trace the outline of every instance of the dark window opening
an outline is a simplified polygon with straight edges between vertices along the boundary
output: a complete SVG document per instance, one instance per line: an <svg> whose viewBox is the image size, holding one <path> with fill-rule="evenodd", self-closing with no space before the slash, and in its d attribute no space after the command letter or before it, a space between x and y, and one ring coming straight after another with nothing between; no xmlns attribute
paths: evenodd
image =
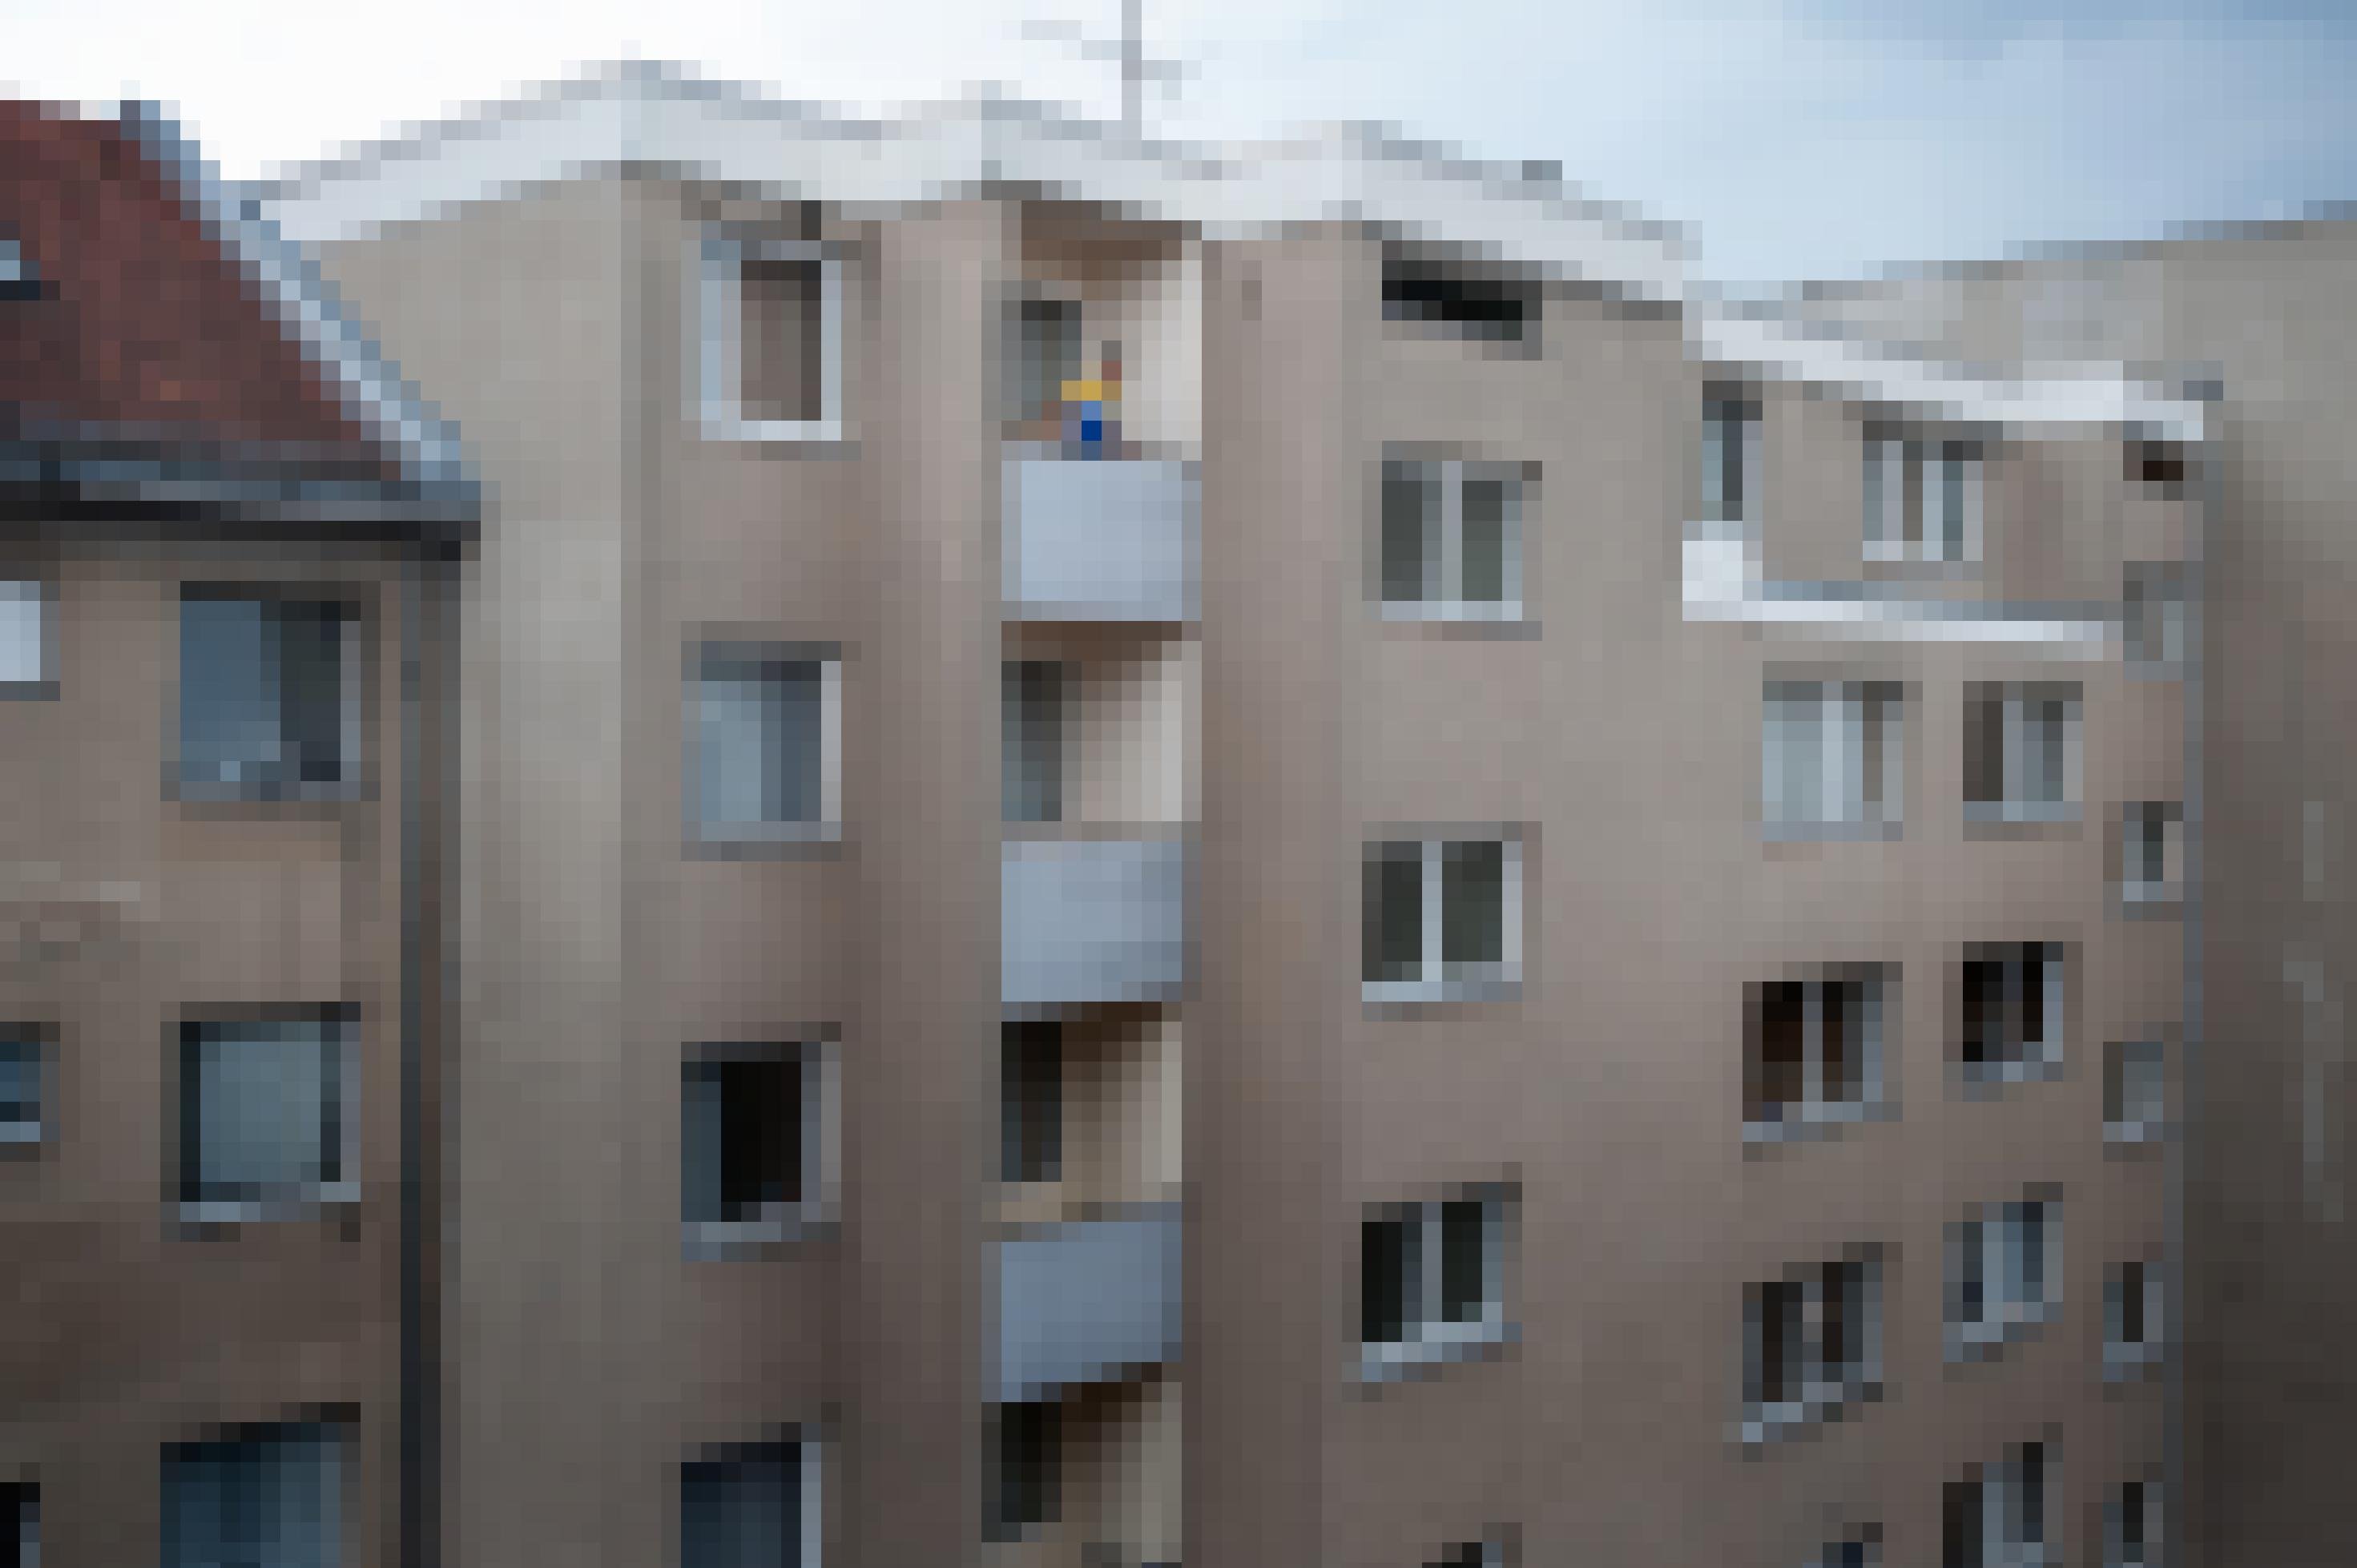
<svg viewBox="0 0 2357 1568"><path fill-rule="evenodd" d="M745 1224L780 1219L805 1199L805 1065L797 1055L763 1054L693 1059L683 1067L683 1219L692 1223Z"/></svg>
<svg viewBox="0 0 2357 1568"><path fill-rule="evenodd" d="M1063 1047L1061 1025L1051 1022L1016 1022L1002 1026L1002 1180L1009 1183L1049 1182L1060 1179L1063 1125Z"/></svg>
<svg viewBox="0 0 2357 1568"><path fill-rule="evenodd" d="M990 1538L1001 1541L1016 1540L1060 1518L1059 1477L1064 1444L1062 1406L1053 1402L1004 1402L996 1408L996 1463Z"/></svg>
<svg viewBox="0 0 2357 1568"><path fill-rule="evenodd" d="M802 1563L802 1456L799 1444L766 1444L736 1450L730 1457L688 1461L681 1466L682 1568L784 1568Z"/></svg>
<svg viewBox="0 0 2357 1568"><path fill-rule="evenodd" d="M1532 281L1494 274L1429 258L1386 255L1382 283L1385 318L1440 326L1465 338L1482 341L1524 343L1533 336L1539 311L1539 291Z"/></svg>
<svg viewBox="0 0 2357 1568"><path fill-rule="evenodd" d="M1407 1340L1413 1287L1414 1245L1411 1222L1404 1219L1372 1219L1361 1222L1361 1341L1371 1344L1396 1344Z"/></svg>

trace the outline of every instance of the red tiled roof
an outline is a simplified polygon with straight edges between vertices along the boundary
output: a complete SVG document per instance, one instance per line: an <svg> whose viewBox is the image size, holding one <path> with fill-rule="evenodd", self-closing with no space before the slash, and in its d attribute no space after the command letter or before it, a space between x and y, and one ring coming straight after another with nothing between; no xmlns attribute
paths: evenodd
<svg viewBox="0 0 2357 1568"><path fill-rule="evenodd" d="M318 443L350 450L376 446L271 307L231 249L209 225L175 170L161 164L120 121L72 117L56 105L0 101L0 226L41 283L38 295L0 298L0 425L106 426L196 442Z"/></svg>

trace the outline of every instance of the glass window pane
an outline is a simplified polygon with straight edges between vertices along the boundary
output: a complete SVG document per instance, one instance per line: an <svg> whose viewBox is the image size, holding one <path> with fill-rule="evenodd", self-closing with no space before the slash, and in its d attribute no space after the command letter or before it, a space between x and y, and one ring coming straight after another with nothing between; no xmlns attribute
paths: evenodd
<svg viewBox="0 0 2357 1568"><path fill-rule="evenodd" d="M1363 870L1363 979L1370 982L1412 981L1421 975L1423 929L1421 844L1413 843L1393 843L1369 846Z"/></svg>
<svg viewBox="0 0 2357 1568"><path fill-rule="evenodd" d="M229 1025L192 1026L183 1033L183 1198L188 1201L255 1202L312 1197L320 1184L341 1180L340 1039L333 1025L297 1021L261 1021Z"/></svg>
<svg viewBox="0 0 2357 1568"><path fill-rule="evenodd" d="M1441 1294L1443 1320L1450 1322L1478 1322L1483 1317L1488 1291L1486 1204L1477 1200L1453 1200L1441 1205Z"/></svg>
<svg viewBox="0 0 2357 1568"><path fill-rule="evenodd" d="M1362 1220L1361 1232L1361 1340L1371 1344L1400 1343L1408 1337L1413 1259L1408 1222L1398 1219Z"/></svg>
<svg viewBox="0 0 2357 1568"><path fill-rule="evenodd" d="M1444 966L1493 965L1504 962L1504 844L1493 840L1446 843L1442 855L1442 940Z"/></svg>
<svg viewBox="0 0 2357 1568"><path fill-rule="evenodd" d="M786 1444L737 1459L690 1462L682 1466L682 1568L774 1568L799 1561L801 1490L796 1445Z"/></svg>
<svg viewBox="0 0 2357 1568"><path fill-rule="evenodd" d="M1383 469L1381 503L1381 577L1383 600L1393 603L1418 603L1438 598L1440 573L1439 551L1441 495L1437 473L1429 464L1385 463Z"/></svg>
<svg viewBox="0 0 2357 1568"><path fill-rule="evenodd" d="M1461 598L1467 602L1491 604L1505 602L1517 596L1510 570L1515 523L1512 489L1519 488L1515 481L1495 477L1468 477L1461 489Z"/></svg>

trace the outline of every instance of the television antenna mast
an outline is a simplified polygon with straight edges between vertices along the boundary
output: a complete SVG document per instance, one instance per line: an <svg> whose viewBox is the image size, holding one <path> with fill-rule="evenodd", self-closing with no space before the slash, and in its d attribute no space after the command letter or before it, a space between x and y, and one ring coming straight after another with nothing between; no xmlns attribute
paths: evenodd
<svg viewBox="0 0 2357 1568"><path fill-rule="evenodd" d="M1164 97L1171 97L1197 68L1176 58L1150 58L1145 53L1142 36L1142 0L1120 0L1123 14L1119 36L1111 39L1086 32L1079 23L1068 20L1036 19L1025 22L1020 30L1026 39L1064 43L1084 59L1119 62L1123 92L1122 126L1132 136L1143 135L1143 86L1150 80L1162 87Z"/></svg>

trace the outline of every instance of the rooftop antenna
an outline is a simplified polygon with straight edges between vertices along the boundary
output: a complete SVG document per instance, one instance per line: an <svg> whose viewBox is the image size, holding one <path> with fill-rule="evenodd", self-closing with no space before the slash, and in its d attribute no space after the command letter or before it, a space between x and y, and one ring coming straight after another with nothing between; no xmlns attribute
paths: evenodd
<svg viewBox="0 0 2357 1568"><path fill-rule="evenodd" d="M1122 75L1123 103L1121 124L1132 137L1143 135L1143 86L1148 80L1162 85L1166 98L1175 93L1179 84L1195 70L1191 65L1173 58L1148 58L1144 51L1142 37L1142 0L1121 0L1123 24L1117 39L1092 36L1071 20L1036 19L1023 23L1020 34L1028 39L1066 43L1083 59L1118 62Z"/></svg>

